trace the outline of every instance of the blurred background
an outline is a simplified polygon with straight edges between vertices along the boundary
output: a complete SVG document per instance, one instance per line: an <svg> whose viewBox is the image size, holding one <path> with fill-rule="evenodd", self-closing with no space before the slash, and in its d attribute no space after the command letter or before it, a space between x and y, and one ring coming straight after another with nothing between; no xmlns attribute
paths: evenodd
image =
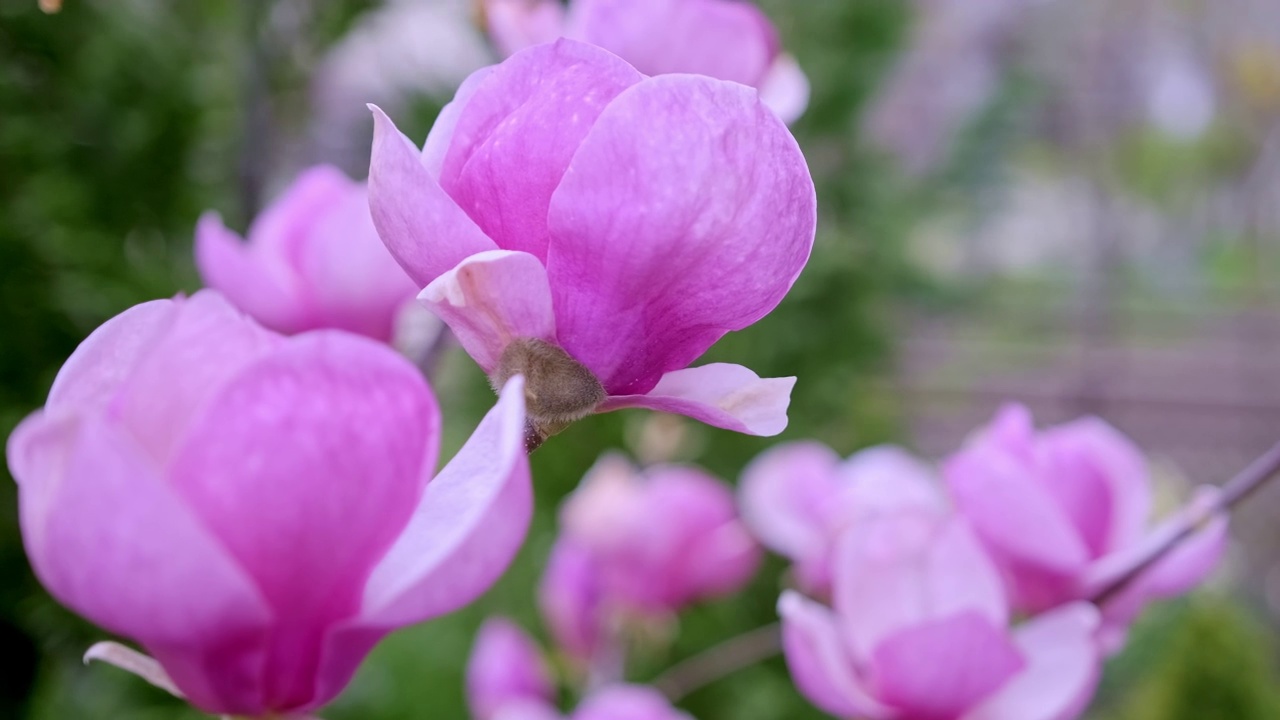
<svg viewBox="0 0 1280 720"><path fill-rule="evenodd" d="M820 190L820 231L814 256L792 293L769 318L720 342L709 354L772 375L799 375L786 439L816 437L844 453L878 442L897 441L933 458L952 451L1005 400L1026 401L1043 424L1096 413L1128 433L1148 452L1167 508L1197 482L1222 482L1280 436L1280 2L1262 0L760 0L814 85L811 107L795 128ZM0 0L0 434L42 403L55 371L86 333L135 302L199 288L191 260L192 229L201 210L215 208L239 231L300 168L324 160L364 177L372 126L364 102L379 102L419 141L463 77L494 59L467 0L203 0L199 3L116 0L52 0ZM1208 589L1148 612L1125 652L1112 660L1090 718L1122 720L1272 720L1280 716L1276 631L1280 624L1280 493L1271 488L1236 514L1232 552ZM691 460L732 482L750 458L773 443L642 412L592 417L551 440L533 456L539 512L526 549L503 581L470 609L393 636L380 647L325 719L465 718L461 676L475 630L488 614L506 613L540 634L533 591L554 534L556 507L604 448L624 447L642 461ZM137 679L105 666L85 668L78 658L102 634L57 606L33 580L20 544L12 482L0 483L0 718L132 720L199 717ZM772 621L783 565L769 562L745 595L687 612L674 646L643 651L631 674L638 682L722 639ZM821 718L794 690L777 658L699 690L682 704L700 720ZM448 416L446 454L458 446L493 400L483 376L464 353L447 356L435 384Z"/></svg>

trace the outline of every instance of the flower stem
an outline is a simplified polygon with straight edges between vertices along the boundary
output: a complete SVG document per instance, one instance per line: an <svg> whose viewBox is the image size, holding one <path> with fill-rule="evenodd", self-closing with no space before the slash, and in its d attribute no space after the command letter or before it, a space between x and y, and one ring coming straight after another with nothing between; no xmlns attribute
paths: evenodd
<svg viewBox="0 0 1280 720"><path fill-rule="evenodd" d="M733 673L779 654L782 649L780 623L775 622L729 639L673 666L654 680L652 684L669 699L674 702L696 690Z"/></svg>
<svg viewBox="0 0 1280 720"><path fill-rule="evenodd" d="M1090 600L1096 605L1103 605L1128 587L1134 581L1177 546L1201 528L1208 520L1221 513L1227 512L1258 490L1269 480L1280 474L1280 443L1277 443L1224 485L1214 501L1196 512L1185 513L1181 527L1164 542L1155 547L1129 569L1096 592Z"/></svg>

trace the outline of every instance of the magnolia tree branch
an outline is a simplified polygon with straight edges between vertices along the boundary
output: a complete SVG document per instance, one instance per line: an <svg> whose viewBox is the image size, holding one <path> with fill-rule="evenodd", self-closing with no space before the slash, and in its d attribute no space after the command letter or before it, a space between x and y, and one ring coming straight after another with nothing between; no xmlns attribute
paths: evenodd
<svg viewBox="0 0 1280 720"><path fill-rule="evenodd" d="M695 690L733 673L779 654L782 649L781 624L775 622L727 640L673 666L654 680L651 684L673 702L677 701Z"/></svg>
<svg viewBox="0 0 1280 720"><path fill-rule="evenodd" d="M1210 519L1233 508L1250 496L1280 472L1280 444L1279 442L1224 485L1214 501L1184 514L1182 525L1163 543L1153 548L1127 571L1099 590L1090 600L1096 605L1103 605L1131 585L1135 580L1174 548L1196 532Z"/></svg>

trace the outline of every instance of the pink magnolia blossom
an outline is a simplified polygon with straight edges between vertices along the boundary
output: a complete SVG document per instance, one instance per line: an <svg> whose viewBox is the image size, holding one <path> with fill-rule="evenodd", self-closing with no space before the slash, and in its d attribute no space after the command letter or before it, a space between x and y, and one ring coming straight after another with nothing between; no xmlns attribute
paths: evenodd
<svg viewBox="0 0 1280 720"><path fill-rule="evenodd" d="M936 490L937 474L930 466L897 447L882 446L863 449L844 461L832 450L816 442L798 442L779 445L761 454L745 469L739 484L739 501L743 520L754 536L768 548L792 561L797 583L808 592L825 596L830 590L835 544L844 529L878 514L907 507L940 508L943 503Z"/></svg>
<svg viewBox="0 0 1280 720"><path fill-rule="evenodd" d="M794 283L812 248L816 219L814 187L802 154L787 129L746 87L690 74L647 78L614 54L583 43L561 40L532 48L470 77L437 122L420 153L376 107L369 194L374 223L391 252L424 290L419 298L451 327L461 343L497 385L510 374L525 374L534 444L586 414L640 406L683 414L720 427L761 436L782 432L794 378L764 379L738 365L687 366L728 331L746 328L774 308Z"/></svg>
<svg viewBox="0 0 1280 720"><path fill-rule="evenodd" d="M196 227L195 259L206 285L223 293L232 303L272 330L288 334L324 328L348 330L385 342L391 341L398 314L414 299L417 288L381 243L369 215L366 185L349 179L332 166L316 166L305 171L253 224L246 243L225 227L216 213L205 213Z"/></svg>
<svg viewBox="0 0 1280 720"><path fill-rule="evenodd" d="M1036 612L1093 595L1110 580L1126 571L1152 544L1162 541L1180 519L1175 516L1156 528L1148 528L1152 491L1144 457L1127 438L1099 419L1086 418L1037 433L1026 408L1012 404L1002 409L991 424L945 463L945 477L959 507L970 520L1002 570L1015 609ZM1127 625L1148 600L1181 594L1200 582L1215 566L1225 547L1227 517L1219 515L1103 607L1105 630L1111 649L1117 647ZM1210 501L1215 491L1204 487L1199 503Z"/></svg>
<svg viewBox="0 0 1280 720"><path fill-rule="evenodd" d="M763 101L788 123L800 118L809 102L809 81L792 56L782 52L777 32L765 14L752 3L739 0L572 0L567 11L559 0L482 0L488 30L499 50L506 55L564 36L590 43L614 52L645 74L687 73L704 75L757 88Z"/></svg>
<svg viewBox="0 0 1280 720"><path fill-rule="evenodd" d="M457 456L433 480L441 423L433 393L413 366L384 345L346 333L324 330L288 338L264 330L210 290L190 297L142 303L105 323L83 342L59 372L44 408L25 420L8 440L8 462L18 483L20 522L28 556L39 579L60 602L112 632L137 641L156 659L173 686L203 711L241 716L273 716L306 711L328 702L345 686L368 651L388 632L465 606L498 578L522 542L531 514L531 485L521 444L523 423L520 379L515 379Z"/></svg>
<svg viewBox="0 0 1280 720"><path fill-rule="evenodd" d="M1009 612L998 571L963 518L949 511L910 507L871 518L848 529L841 537L835 571L832 609L788 590L780 601L786 659L798 688L814 705L838 717L903 720L1068 720L1077 716L1087 704L1099 673L1100 659L1094 635L1099 620L1096 608L1084 602L1067 605L1009 629Z"/></svg>
<svg viewBox="0 0 1280 720"><path fill-rule="evenodd" d="M589 656L612 627L629 616L663 617L696 601L732 593L748 582L758 566L760 551L737 518L732 493L726 485L696 469L679 467L655 468L641 474L620 456L606 456L592 469L561 510L562 534L556 545L541 591L542 605L550 627L564 648L577 656Z"/></svg>

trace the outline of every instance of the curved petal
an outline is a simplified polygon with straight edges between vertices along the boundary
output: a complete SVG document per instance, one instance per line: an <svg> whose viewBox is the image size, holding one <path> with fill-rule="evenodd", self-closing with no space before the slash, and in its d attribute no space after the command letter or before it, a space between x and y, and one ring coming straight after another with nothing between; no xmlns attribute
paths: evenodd
<svg viewBox="0 0 1280 720"><path fill-rule="evenodd" d="M253 252L237 235L226 228L217 214L210 212L201 216L196 229L195 262L202 279L207 286L224 294L231 302L269 328L284 333L295 333L304 329L309 310L304 304L297 281L291 270L278 260L272 262Z"/></svg>
<svg viewBox="0 0 1280 720"><path fill-rule="evenodd" d="M492 720L503 706L523 701L553 702L555 690L547 667L536 644L519 626L503 618L491 618L480 628L466 671L467 701L475 720Z"/></svg>
<svg viewBox="0 0 1280 720"><path fill-rule="evenodd" d="M786 53L777 56L759 85L759 91L762 102L775 112L783 122L790 124L799 119L807 108L811 90L809 80L797 61L792 55Z"/></svg>
<svg viewBox="0 0 1280 720"><path fill-rule="evenodd" d="M19 513L28 557L43 585L63 604L108 630L138 640L152 651L178 686L196 706L212 711L256 713L263 709L261 671L271 612L250 578L154 468L141 449L116 426L95 417L51 419L39 413L26 421L10 440L10 455L31 453L34 461L20 465Z"/></svg>
<svg viewBox="0 0 1280 720"><path fill-rule="evenodd" d="M791 442L776 446L757 456L745 469L739 481L739 503L742 519L760 541L770 549L794 561L799 561L822 554L828 541L827 532L832 511L840 495L840 487L836 480L836 470L842 459L832 450L818 442Z"/></svg>
<svg viewBox="0 0 1280 720"><path fill-rule="evenodd" d="M547 259L561 345L597 375L611 395L646 395L666 372L684 368L726 332L750 326L774 308L796 280L812 249L816 220L815 190L803 155L785 127L749 88L704 77L670 75L647 79L623 92L607 107L583 142L551 201L548 219L553 239Z"/></svg>
<svg viewBox="0 0 1280 720"><path fill-rule="evenodd" d="M691 73L756 87L777 55L778 41L770 21L755 4L722 0L575 0L570 14L568 34L616 53L645 74Z"/></svg>
<svg viewBox="0 0 1280 720"><path fill-rule="evenodd" d="M454 99L442 108L431 128L423 145L421 155L422 162L434 178L438 181L459 120L463 112L485 80L496 66L488 66L475 71L464 80L455 94Z"/></svg>
<svg viewBox="0 0 1280 720"><path fill-rule="evenodd" d="M977 613L970 612L916 625L894 633L875 648L869 668L869 683L877 688L880 699L909 718L957 718L1007 684L1026 666L1026 659L1009 637L1003 625L997 626Z"/></svg>
<svg viewBox="0 0 1280 720"><path fill-rule="evenodd" d="M940 490L937 473L933 466L921 460L900 447L889 445L881 445L866 448L849 457L837 470L839 482L843 489L845 502L856 517L914 509L941 511L946 510L946 502Z"/></svg>
<svg viewBox="0 0 1280 720"><path fill-rule="evenodd" d="M600 573L590 551L563 535L553 546L538 588L538 604L546 625L559 646L576 659L583 660L590 658L600 644L604 620L601 609Z"/></svg>
<svg viewBox="0 0 1280 720"><path fill-rule="evenodd" d="M565 14L564 7L558 0L483 0L483 11L489 34L501 55L508 56L526 48L555 40L563 34Z"/></svg>
<svg viewBox="0 0 1280 720"><path fill-rule="evenodd" d="M551 293L545 270L537 258L527 253L501 250L493 250L471 256L430 283L419 296L420 301L447 324L473 359L489 374L497 367L503 351L513 339L533 338L555 343L555 320L551 302Z"/></svg>
<svg viewBox="0 0 1280 720"><path fill-rule="evenodd" d="M497 580L521 546L532 515L532 492L524 440L523 380L517 377L508 381L495 408L489 412L469 440L427 488L406 527L372 573L365 588L361 624L368 626L393 627L417 622L452 611L474 600Z"/></svg>
<svg viewBox="0 0 1280 720"><path fill-rule="evenodd" d="M601 113L621 91L641 81L642 76L623 60L600 48L566 39L521 51L497 67L481 82L459 117L440 177L440 184L500 248L528 252L545 261L548 251L548 206L577 149Z"/></svg>
<svg viewBox="0 0 1280 720"><path fill-rule="evenodd" d="M599 413L632 407L639 407L684 415L717 427L756 436L773 436L782 432L788 423L787 412L796 378L761 378L752 371L737 364L713 363L708 365L667 372L646 395L611 395L599 407Z"/></svg>
<svg viewBox="0 0 1280 720"><path fill-rule="evenodd" d="M490 720L562 720L563 716L552 706L546 703L536 702L519 702L503 706Z"/></svg>
<svg viewBox="0 0 1280 720"><path fill-rule="evenodd" d="M370 106L374 116L374 131L369 180L369 204L373 222L384 244L408 274L421 288L470 255L498 247L442 189L417 149L378 107Z"/></svg>
<svg viewBox="0 0 1280 720"><path fill-rule="evenodd" d="M1099 622L1097 609L1086 603L1073 603L1041 615L1021 626L1014 632L1014 641L1028 663L1025 669L978 706L963 716L962 720L1070 720L1079 716L1090 700L1100 674L1101 660L1093 636Z"/></svg>
<svg viewBox="0 0 1280 720"><path fill-rule="evenodd" d="M82 412L105 407L142 358L159 340L175 320L181 301L167 300L149 301L132 307L110 319L93 331L74 351L59 371L51 387L46 405L49 412L68 407Z"/></svg>
<svg viewBox="0 0 1280 720"><path fill-rule="evenodd" d="M858 677L851 659L847 655L840 641L840 632L835 619L828 609L792 591L785 591L779 601L778 609L782 619L783 643L785 658L794 682L802 694L823 711L839 717L887 718L892 716L892 712L872 698Z"/></svg>
<svg viewBox="0 0 1280 720"><path fill-rule="evenodd" d="M693 720L690 716L673 708L663 695L653 688L630 685L612 685L597 691L588 696L571 716L571 720Z"/></svg>
<svg viewBox="0 0 1280 720"><path fill-rule="evenodd" d="M248 242L256 256L270 265L287 267L293 265L308 235L322 222L330 207L359 190L359 184L347 177L341 170L329 165L317 165L302 171L285 192L273 201L253 223L247 234Z"/></svg>

